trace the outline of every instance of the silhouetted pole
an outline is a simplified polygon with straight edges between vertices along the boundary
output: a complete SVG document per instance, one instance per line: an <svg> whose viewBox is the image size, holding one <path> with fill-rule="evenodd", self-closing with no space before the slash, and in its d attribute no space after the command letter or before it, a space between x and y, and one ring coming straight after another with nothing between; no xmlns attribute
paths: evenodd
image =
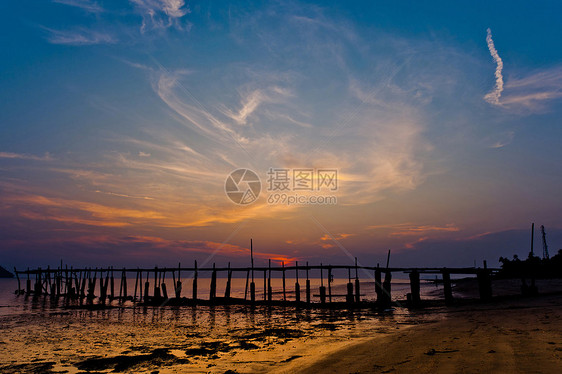
<svg viewBox="0 0 562 374"><path fill-rule="evenodd" d="M250 286L250 294L251 302L254 303L255 301L255 291L254 272L254 268L253 249L253 239L251 239L250 247L251 251L251 276L252 278Z"/></svg>
<svg viewBox="0 0 562 374"><path fill-rule="evenodd" d="M86 297L85 296L86 278L86 272L84 269L83 276L81 281L80 296L82 298ZM58 294L58 291L56 291L57 286L56 285L56 279L53 285L53 287L54 287L57 294ZM82 273L81 271L81 275L82 277ZM55 274L55 279L56 277L56 275Z"/></svg>
<svg viewBox="0 0 562 374"><path fill-rule="evenodd" d="M196 301L197 299L197 281L198 275L197 266L197 262L195 259L194 268L194 273L192 287L192 297L193 301Z"/></svg>
<svg viewBox="0 0 562 374"><path fill-rule="evenodd" d="M306 303L309 304L311 303L311 288L309 276L309 265L307 260L306 265Z"/></svg>
<svg viewBox="0 0 562 374"><path fill-rule="evenodd" d="M178 276L175 291L175 295L177 299L180 299L181 297L182 286L181 277L181 263L178 263Z"/></svg>
<svg viewBox="0 0 562 374"><path fill-rule="evenodd" d="M31 292L31 282L29 272L29 268L27 268L27 272L26 289L26 293L28 296Z"/></svg>
<svg viewBox="0 0 562 374"><path fill-rule="evenodd" d="M109 282L109 270L107 270L105 280L103 280L101 273L100 276L100 300L104 305L107 298L107 289Z"/></svg>
<svg viewBox="0 0 562 374"><path fill-rule="evenodd" d="M215 267L215 263L213 263L213 267L211 280L210 289L210 300L213 301L216 299L216 289L217 275Z"/></svg>
<svg viewBox="0 0 562 374"><path fill-rule="evenodd" d="M286 301L286 276L285 272L284 261L282 263L282 271L283 289L283 301Z"/></svg>
<svg viewBox="0 0 562 374"><path fill-rule="evenodd" d="M421 298L420 297L420 274L417 270L413 270L409 275L410 283L410 291L411 289L410 298L411 306L418 306L420 302Z"/></svg>
<svg viewBox="0 0 562 374"><path fill-rule="evenodd" d="M267 299L267 270L264 270L263 273L263 298L265 302Z"/></svg>
<svg viewBox="0 0 562 374"><path fill-rule="evenodd" d="M531 257L534 256L534 223L532 223L531 236L531 244L530 253Z"/></svg>
<svg viewBox="0 0 562 374"><path fill-rule="evenodd" d="M357 259L355 256L355 301L356 303L360 303L360 284L358 276L358 268Z"/></svg>
<svg viewBox="0 0 562 374"><path fill-rule="evenodd" d="M114 285L114 278L113 267L111 267L110 287L110 300L112 300L115 298Z"/></svg>
<svg viewBox="0 0 562 374"><path fill-rule="evenodd" d="M135 284L133 298L133 302L136 301L137 295L137 291L139 279L139 273L137 270L135 280Z"/></svg>
<svg viewBox="0 0 562 374"><path fill-rule="evenodd" d="M295 298L297 303L300 303L300 293L299 276L298 265L298 261L296 261L295 268L296 277L295 290Z"/></svg>
<svg viewBox="0 0 562 374"><path fill-rule="evenodd" d="M151 272L147 271L147 276L146 281L144 285L144 300L146 304L149 300L149 292L150 286L149 279L150 273Z"/></svg>
<svg viewBox="0 0 562 374"><path fill-rule="evenodd" d="M321 262L320 266L321 276L321 285L319 289L320 296L320 300L321 304L325 304L326 300L326 289L323 282L323 267Z"/></svg>
<svg viewBox="0 0 562 374"><path fill-rule="evenodd" d="M225 291L225 298L228 299L230 298L231 286L231 279L232 273L230 269L230 262L228 262L228 266L227 281Z"/></svg>
<svg viewBox="0 0 562 374"><path fill-rule="evenodd" d="M162 295L164 299L168 299L168 296L167 287L165 283L165 280L166 270L162 270L161 274L162 278L161 283L161 287Z"/></svg>
<svg viewBox="0 0 562 374"><path fill-rule="evenodd" d="M17 294L20 295L22 293L20 279L19 274L16 269L16 267L14 267L14 273L16 276L18 284Z"/></svg>
<svg viewBox="0 0 562 374"><path fill-rule="evenodd" d="M328 299L329 303L332 303L332 289L331 285L332 281L332 268L330 264L328 267Z"/></svg>
<svg viewBox="0 0 562 374"><path fill-rule="evenodd" d="M142 272L139 268L138 272L139 276L139 301L143 302L143 283Z"/></svg>
<svg viewBox="0 0 562 374"><path fill-rule="evenodd" d="M158 267L155 267L154 272L154 292L153 299L157 300L161 298L161 296L159 284L159 276Z"/></svg>
<svg viewBox="0 0 562 374"><path fill-rule="evenodd" d="M268 268L269 266L268 279L268 287L267 294L268 294L267 298L270 303L272 300L272 295L271 276L271 259L269 259L269 263Z"/></svg>

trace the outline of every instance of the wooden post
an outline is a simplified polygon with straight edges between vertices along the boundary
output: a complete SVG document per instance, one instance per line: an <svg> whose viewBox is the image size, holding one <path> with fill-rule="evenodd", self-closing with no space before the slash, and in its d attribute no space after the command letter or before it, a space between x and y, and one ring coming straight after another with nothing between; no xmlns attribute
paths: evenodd
<svg viewBox="0 0 562 374"><path fill-rule="evenodd" d="M253 240L251 239L250 247L251 251L251 275L250 294L251 302L254 303L255 301L255 291L254 272L254 268L253 249Z"/></svg>
<svg viewBox="0 0 562 374"><path fill-rule="evenodd" d="M114 276L113 267L111 267L110 287L110 300L112 300L115 298L114 281Z"/></svg>
<svg viewBox="0 0 562 374"><path fill-rule="evenodd" d="M320 264L321 278L321 285L319 289L320 298L320 302L321 304L325 304L326 300L326 289L323 282L323 270L322 263Z"/></svg>
<svg viewBox="0 0 562 374"><path fill-rule="evenodd" d="M143 283L142 272L139 268L139 301L141 301L142 303L143 297Z"/></svg>
<svg viewBox="0 0 562 374"><path fill-rule="evenodd" d="M421 300L420 293L420 274L415 268L409 275L410 280L411 298L411 302L412 306L418 306Z"/></svg>
<svg viewBox="0 0 562 374"><path fill-rule="evenodd" d="M360 282L358 276L358 268L357 259L355 256L355 301L356 303L360 303Z"/></svg>
<svg viewBox="0 0 562 374"><path fill-rule="evenodd" d="M267 270L264 270L263 273L263 298L265 302L267 299Z"/></svg>
<svg viewBox="0 0 562 374"><path fill-rule="evenodd" d="M57 271L56 282L56 294L57 298L60 296L61 292L61 278L60 267L58 273Z"/></svg>
<svg viewBox="0 0 562 374"><path fill-rule="evenodd" d="M92 281L93 279L91 276L91 271L89 271L88 276L88 285L87 298L90 302L94 297L94 285Z"/></svg>
<svg viewBox="0 0 562 374"><path fill-rule="evenodd" d="M70 291L70 285L68 273L68 265L65 265L65 271L64 269L65 277L65 298L68 298ZM42 286L41 284L41 288L42 290Z"/></svg>
<svg viewBox="0 0 562 374"><path fill-rule="evenodd" d="M391 280L392 276L390 271L387 269L385 273L385 278L382 287L381 299L380 303L378 303L380 308L386 309L390 307L391 305Z"/></svg>
<svg viewBox="0 0 562 374"><path fill-rule="evenodd" d="M255 301L255 283L252 281L250 284L250 294L251 302L254 303Z"/></svg>
<svg viewBox="0 0 562 374"><path fill-rule="evenodd" d="M444 295L446 303L449 303L453 301L452 288L450 274L451 273L447 270L443 269L442 272L442 276L444 288Z"/></svg>
<svg viewBox="0 0 562 374"><path fill-rule="evenodd" d="M100 302L103 304L105 304L106 298L107 296L106 291L107 293L108 277L109 277L108 272L106 275L105 282L103 282L103 278L101 272L100 274Z"/></svg>
<svg viewBox="0 0 562 374"><path fill-rule="evenodd" d="M197 299L197 281L198 275L197 266L197 262L195 259L195 268L193 280L192 289L192 297L195 302Z"/></svg>
<svg viewBox="0 0 562 374"><path fill-rule="evenodd" d="M133 302L136 301L137 295L137 291L139 280L139 273L137 270L136 274L135 283L133 299Z"/></svg>
<svg viewBox="0 0 562 374"><path fill-rule="evenodd" d="M230 269L230 261L228 264L228 269L226 286L225 291L225 299L229 299L230 298L231 286L231 279L232 273Z"/></svg>
<svg viewBox="0 0 562 374"><path fill-rule="evenodd" d="M51 294L52 289L51 286L52 281L51 279L50 266L47 267L46 278L46 287L47 291L46 292L47 294Z"/></svg>
<svg viewBox="0 0 562 374"><path fill-rule="evenodd" d="M165 276L166 270L164 270L161 272L162 276L161 289L163 298L166 299L168 299L167 287L165 283Z"/></svg>
<svg viewBox="0 0 562 374"><path fill-rule="evenodd" d="M311 303L311 286L309 276L309 265L307 260L306 265L306 278L307 276L306 283L306 303L309 304Z"/></svg>
<svg viewBox="0 0 562 374"><path fill-rule="evenodd" d="M295 270L296 275L295 292L295 299L297 303L300 303L300 293L299 276L298 265L298 261L296 261Z"/></svg>
<svg viewBox="0 0 562 374"><path fill-rule="evenodd" d="M147 276L146 281L144 285L144 299L145 303L148 303L149 299L149 293L150 285L149 281L150 273L151 272L147 271Z"/></svg>
<svg viewBox="0 0 562 374"><path fill-rule="evenodd" d="M283 295L283 301L286 301L286 276L285 272L284 261L282 263L282 271Z"/></svg>
<svg viewBox="0 0 562 374"><path fill-rule="evenodd" d="M34 293L35 295L39 295L42 293L41 286L41 274L40 269L39 267L37 272L36 270L36 278L34 286Z"/></svg>
<svg viewBox="0 0 562 374"><path fill-rule="evenodd" d="M27 268L27 272L26 289L26 293L28 296L31 292L31 282L29 274L29 268Z"/></svg>
<svg viewBox="0 0 562 374"><path fill-rule="evenodd" d="M267 298L270 303L272 300L272 294L271 277L271 259L269 259L269 264L268 281L268 296Z"/></svg>
<svg viewBox="0 0 562 374"><path fill-rule="evenodd" d="M181 273L180 275L181 269L181 263L178 263L178 276L176 285L175 290L175 295L177 299L180 299L181 297L182 286L181 277Z"/></svg>
<svg viewBox="0 0 562 374"><path fill-rule="evenodd" d="M331 285L332 281L332 268L329 264L328 269L328 297L329 303L332 303L332 289Z"/></svg>
<svg viewBox="0 0 562 374"><path fill-rule="evenodd" d="M82 280L81 284L80 293L80 297L83 298L87 295L85 295L86 279L86 272L84 269L83 276L82 275L82 271L81 274ZM56 290L56 279L54 284L55 288L55 292Z"/></svg>
<svg viewBox="0 0 562 374"><path fill-rule="evenodd" d="M172 284L174 292L174 296L177 292L177 285L175 275L175 270L172 270L172 279L173 283Z"/></svg>
<svg viewBox="0 0 562 374"><path fill-rule="evenodd" d="M121 301L123 300L124 276L124 272L122 271L120 283L119 294L119 300Z"/></svg>
<svg viewBox="0 0 562 374"><path fill-rule="evenodd" d="M17 293L17 295L20 295L22 293L20 279L19 274L15 266L14 268L14 273L16 276L18 284Z"/></svg>
<svg viewBox="0 0 562 374"><path fill-rule="evenodd" d="M210 289L210 300L213 301L216 299L216 286L217 278L215 266L215 263L213 263L213 268L211 280Z"/></svg>

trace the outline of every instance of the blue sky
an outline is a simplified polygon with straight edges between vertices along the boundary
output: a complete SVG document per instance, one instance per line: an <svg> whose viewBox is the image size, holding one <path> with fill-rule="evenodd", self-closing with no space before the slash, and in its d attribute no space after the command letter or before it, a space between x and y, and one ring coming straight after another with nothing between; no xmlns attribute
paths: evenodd
<svg viewBox="0 0 562 374"><path fill-rule="evenodd" d="M499 255L526 254L528 240L515 249L513 237L524 238L532 221L546 226L554 246L561 247L561 192L562 32L559 17L562 6L557 2L353 2L187 2L180 0L138 0L124 1L57 0L40 2L14 1L1 3L2 55L0 62L0 219L2 251L8 265L55 261L62 257L71 262L102 262L175 263L177 258L244 261L250 236L261 244L261 258L345 262L351 253L366 262L374 262L390 248L405 258L417 258L442 247L443 261L496 260ZM235 206L224 195L224 180L235 168L251 168L264 180L268 168L336 168L340 175L336 206L297 206L267 205L265 195L249 206ZM93 248L103 248L104 257L92 256ZM486 245L494 248L486 258Z"/></svg>

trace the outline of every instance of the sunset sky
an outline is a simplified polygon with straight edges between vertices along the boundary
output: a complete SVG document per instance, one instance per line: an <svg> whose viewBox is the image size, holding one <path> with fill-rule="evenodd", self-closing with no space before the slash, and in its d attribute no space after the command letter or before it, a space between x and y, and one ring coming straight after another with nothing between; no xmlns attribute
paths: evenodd
<svg viewBox="0 0 562 374"><path fill-rule="evenodd" d="M536 223L535 250L543 253L538 227L545 225L551 255L562 248L562 3L555 1L482 2L478 1L396 2L392 1L246 2L163 0L1 1L0 118L0 264L6 268L55 265L62 259L72 265L160 266L191 262L249 265L249 240L253 238L257 266L274 261L347 264L356 256L364 266L385 262L387 249L392 249L392 265L472 266L486 260L496 266L499 255L528 254L531 222ZM296 205L268 204L268 169L337 169L338 189L301 193L337 196L337 204ZM263 184L258 200L248 205L235 205L224 192L227 175L239 168L253 169Z"/></svg>

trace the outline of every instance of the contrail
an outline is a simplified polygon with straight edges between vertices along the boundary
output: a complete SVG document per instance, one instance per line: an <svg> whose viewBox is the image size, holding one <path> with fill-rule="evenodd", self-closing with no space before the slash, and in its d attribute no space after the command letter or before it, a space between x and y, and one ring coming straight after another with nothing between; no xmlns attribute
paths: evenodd
<svg viewBox="0 0 562 374"><path fill-rule="evenodd" d="M503 63L494 45L492 37L491 29L488 27L486 40L491 55L497 65L495 72L496 83L494 89L483 97L489 104L500 105L499 99L503 90L503 77L502 75Z"/></svg>

